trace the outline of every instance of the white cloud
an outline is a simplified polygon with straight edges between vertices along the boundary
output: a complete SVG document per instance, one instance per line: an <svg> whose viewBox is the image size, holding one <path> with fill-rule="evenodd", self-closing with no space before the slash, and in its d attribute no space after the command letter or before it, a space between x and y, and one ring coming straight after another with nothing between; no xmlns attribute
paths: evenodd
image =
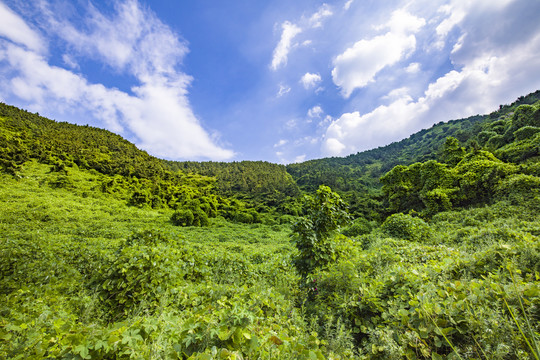
<svg viewBox="0 0 540 360"><path fill-rule="evenodd" d="M416 49L416 38L414 34L425 24L425 20L412 15L402 10L398 10L393 13L391 19L384 27L391 29L385 35L380 35L368 40L363 39L357 42L335 58L332 73L334 83L342 89L342 93L344 97L348 98L355 89L364 87L370 82L374 81L375 75L384 68L394 64L406 57Z"/></svg>
<svg viewBox="0 0 540 360"><path fill-rule="evenodd" d="M36 32L30 28L23 19L0 1L0 35L9 39L15 43L22 45L29 49L39 53L46 51L44 39Z"/></svg>
<svg viewBox="0 0 540 360"><path fill-rule="evenodd" d="M297 163L304 162L306 158L306 154L304 154L296 156L294 160L292 161L295 163Z"/></svg>
<svg viewBox="0 0 540 360"><path fill-rule="evenodd" d="M285 125L289 130L293 129L297 127L298 123L297 119L291 119L287 121Z"/></svg>
<svg viewBox="0 0 540 360"><path fill-rule="evenodd" d="M277 95L278 98L283 96L291 91L291 89L290 87L280 83L279 88Z"/></svg>
<svg viewBox="0 0 540 360"><path fill-rule="evenodd" d="M346 1L346 2L343 7L345 11L349 10L349 9L352 4L354 0L350 0Z"/></svg>
<svg viewBox="0 0 540 360"><path fill-rule="evenodd" d="M292 41L298 34L302 32L302 29L296 25L287 21L282 24L282 31L281 38L275 49L274 49L272 62L271 67L272 70L276 70L282 65L286 64L287 62L288 55L292 45Z"/></svg>
<svg viewBox="0 0 540 360"><path fill-rule="evenodd" d="M526 42L513 48L511 52L500 51L499 54L480 55L475 59L464 65L460 71L452 70L440 77L428 86L422 97L414 101L405 88L394 90L386 97L392 100L391 104L379 106L369 113L362 114L358 112L346 113L334 121L327 127L322 149L325 155L339 156L369 149L402 139L423 128L427 128L435 123L493 111L500 104L506 103L508 98L514 99L521 95L537 90L540 83L538 78L530 75L540 73L540 59L537 55L540 51L540 34ZM523 72L523 64L527 64L527 70Z"/></svg>
<svg viewBox="0 0 540 360"><path fill-rule="evenodd" d="M270 68L275 71L281 66L287 64L288 56L292 48L293 48L299 45L292 41L300 34L307 30L322 27L323 21L326 18L330 17L333 13L327 4L323 4L319 9L308 18L302 17L297 25L289 21L286 21L281 24L281 37L273 52L272 62L271 63ZM312 40L307 39L300 43L304 46L312 45Z"/></svg>
<svg viewBox="0 0 540 360"><path fill-rule="evenodd" d="M324 141L323 146L323 153L333 156L341 155L346 148L347 146L343 144L336 138L329 138Z"/></svg>
<svg viewBox="0 0 540 360"><path fill-rule="evenodd" d="M73 69L80 69L80 67L76 60L70 55L68 54L63 54L62 57L63 62L69 67Z"/></svg>
<svg viewBox="0 0 540 360"><path fill-rule="evenodd" d="M0 62L5 61L10 71L0 73L0 80L12 86L2 90L2 97L15 96L28 102L31 108L39 108L41 113L54 111L72 116L80 116L83 112L98 120L107 128L118 133L130 135L138 146L157 156L173 159L194 159L207 158L217 160L224 160L232 157L234 153L217 145L215 139L206 132L192 110L187 95L191 77L177 70L178 63L187 52L187 47L152 13L144 9L134 0L129 0L116 4L116 15L107 17L91 7L86 31L80 31L68 22L49 17L51 30L55 31L82 55L90 55L116 69L127 72L138 80L139 84L131 89L132 94L98 84L90 84L84 77L62 68L50 65L45 56L9 43L0 39ZM74 62L72 55L63 56L64 63Z"/></svg>
<svg viewBox="0 0 540 360"><path fill-rule="evenodd" d="M315 28L322 27L322 22L325 18L333 15L333 13L330 8L327 4L323 4L319 9L319 10L312 15L308 20L310 27Z"/></svg>
<svg viewBox="0 0 540 360"><path fill-rule="evenodd" d="M309 118L320 118L321 116L324 112L320 105L316 105L308 110L307 114Z"/></svg>
<svg viewBox="0 0 540 360"><path fill-rule="evenodd" d="M418 73L421 69L421 64L417 62L412 62L414 63L408 64L410 65L406 67L405 70L407 73L414 74Z"/></svg>
<svg viewBox="0 0 540 360"><path fill-rule="evenodd" d="M308 72L302 76L301 80L300 80L303 85L305 89L310 89L315 87L322 81L321 76L317 73L310 73Z"/></svg>
<svg viewBox="0 0 540 360"><path fill-rule="evenodd" d="M274 148L279 147L281 147L287 144L288 142L288 141L284 139L281 139L277 142L279 143L274 144Z"/></svg>

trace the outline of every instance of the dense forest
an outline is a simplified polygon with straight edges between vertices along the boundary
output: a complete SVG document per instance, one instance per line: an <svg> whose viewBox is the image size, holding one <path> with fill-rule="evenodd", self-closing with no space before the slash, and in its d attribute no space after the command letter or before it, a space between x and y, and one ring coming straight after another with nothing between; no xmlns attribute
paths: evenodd
<svg viewBox="0 0 540 360"><path fill-rule="evenodd" d="M0 359L540 359L540 90L488 114L440 123L396 143L343 158L327 158L284 166L265 162L174 162L154 158L119 136L102 129L57 122L3 103L0 108Z"/></svg>

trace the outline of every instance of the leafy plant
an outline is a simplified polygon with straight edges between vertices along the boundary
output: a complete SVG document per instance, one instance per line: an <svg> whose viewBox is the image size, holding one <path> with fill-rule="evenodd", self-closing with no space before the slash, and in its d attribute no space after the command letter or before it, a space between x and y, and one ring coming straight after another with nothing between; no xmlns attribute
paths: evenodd
<svg viewBox="0 0 540 360"><path fill-rule="evenodd" d="M349 221L349 217L346 206L342 199L327 186L320 186L315 195L305 197L304 210L305 215L299 219L299 221L293 225L293 242L300 253L294 258L294 264L301 275L305 277L316 269L324 266L331 262L335 261L337 257L335 240L332 236L340 227Z"/></svg>

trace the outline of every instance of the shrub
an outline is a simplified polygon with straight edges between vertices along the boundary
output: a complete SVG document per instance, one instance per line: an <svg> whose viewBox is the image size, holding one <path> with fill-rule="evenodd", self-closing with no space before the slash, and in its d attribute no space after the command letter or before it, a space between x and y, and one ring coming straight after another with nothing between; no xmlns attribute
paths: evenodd
<svg viewBox="0 0 540 360"><path fill-rule="evenodd" d="M382 225L381 228L383 232L392 237L408 240L419 241L423 241L429 239L430 235L430 230L429 225L419 218L407 214L397 213L399 214L394 214L388 217Z"/></svg>
<svg viewBox="0 0 540 360"><path fill-rule="evenodd" d="M209 225L209 221L208 216L202 209L198 208L193 211L193 215L194 217L192 225L195 226L200 226L204 227Z"/></svg>
<svg viewBox="0 0 540 360"><path fill-rule="evenodd" d="M534 124L535 113L536 107L529 105L521 105L515 110L512 120L512 128L517 129L529 125L536 126L540 126L540 124Z"/></svg>
<svg viewBox="0 0 540 360"><path fill-rule="evenodd" d="M167 294L167 290L182 280L187 273L186 269L183 265L181 249L167 245L173 241L157 230L146 230L132 235L121 245L108 264L100 269L100 273L97 280L101 299L109 309L109 315L115 318L127 315L136 308L139 304L144 302L149 309L153 309L158 306L162 298Z"/></svg>
<svg viewBox="0 0 540 360"><path fill-rule="evenodd" d="M194 215L192 211L191 210L181 209L182 210L177 210L172 214L171 219L172 223L177 226L192 226L192 225L194 221Z"/></svg>
<svg viewBox="0 0 540 360"><path fill-rule="evenodd" d="M505 138L502 136L504 135L494 135L488 139L485 145L487 146L487 148L494 150L504 145L505 143Z"/></svg>
<svg viewBox="0 0 540 360"><path fill-rule="evenodd" d="M234 218L235 223L236 222L249 224L253 223L253 219L254 220L252 215L246 212L238 212Z"/></svg>
<svg viewBox="0 0 540 360"><path fill-rule="evenodd" d="M477 136L478 142L479 140L480 145L485 145L489 139L499 134L494 131L481 131Z"/></svg>
<svg viewBox="0 0 540 360"><path fill-rule="evenodd" d="M362 235L369 234L372 230L372 226L370 222L364 218L358 218L353 221L353 223L342 231L342 234L349 237L356 237Z"/></svg>
<svg viewBox="0 0 540 360"><path fill-rule="evenodd" d="M514 136L516 140L524 140L529 138L540 132L540 127L530 126L524 126L514 132Z"/></svg>
<svg viewBox="0 0 540 360"><path fill-rule="evenodd" d="M293 225L293 241L299 253L294 260L294 264L299 272L304 278L318 268L323 267L337 259L336 246L336 242L332 236L340 226L346 224L349 220L346 205L337 193L332 192L329 187L321 185L314 196L305 196L304 211L306 215Z"/></svg>
<svg viewBox="0 0 540 360"><path fill-rule="evenodd" d="M500 183L496 190L497 197L504 199L506 198L510 200L514 203L518 204L522 201L532 199L540 193L540 177L522 174L516 174L510 176Z"/></svg>

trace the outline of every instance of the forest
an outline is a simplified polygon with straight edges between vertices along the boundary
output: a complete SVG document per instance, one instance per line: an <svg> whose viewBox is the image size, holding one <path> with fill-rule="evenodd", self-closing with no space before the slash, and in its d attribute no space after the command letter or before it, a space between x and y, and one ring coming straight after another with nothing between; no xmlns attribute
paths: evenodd
<svg viewBox="0 0 540 360"><path fill-rule="evenodd" d="M477 359L540 359L540 90L487 114L435 124L399 142L342 158L327 158L286 165L258 161L224 162L176 162L155 158L118 135L102 129L54 121L0 102L0 359Z"/></svg>

